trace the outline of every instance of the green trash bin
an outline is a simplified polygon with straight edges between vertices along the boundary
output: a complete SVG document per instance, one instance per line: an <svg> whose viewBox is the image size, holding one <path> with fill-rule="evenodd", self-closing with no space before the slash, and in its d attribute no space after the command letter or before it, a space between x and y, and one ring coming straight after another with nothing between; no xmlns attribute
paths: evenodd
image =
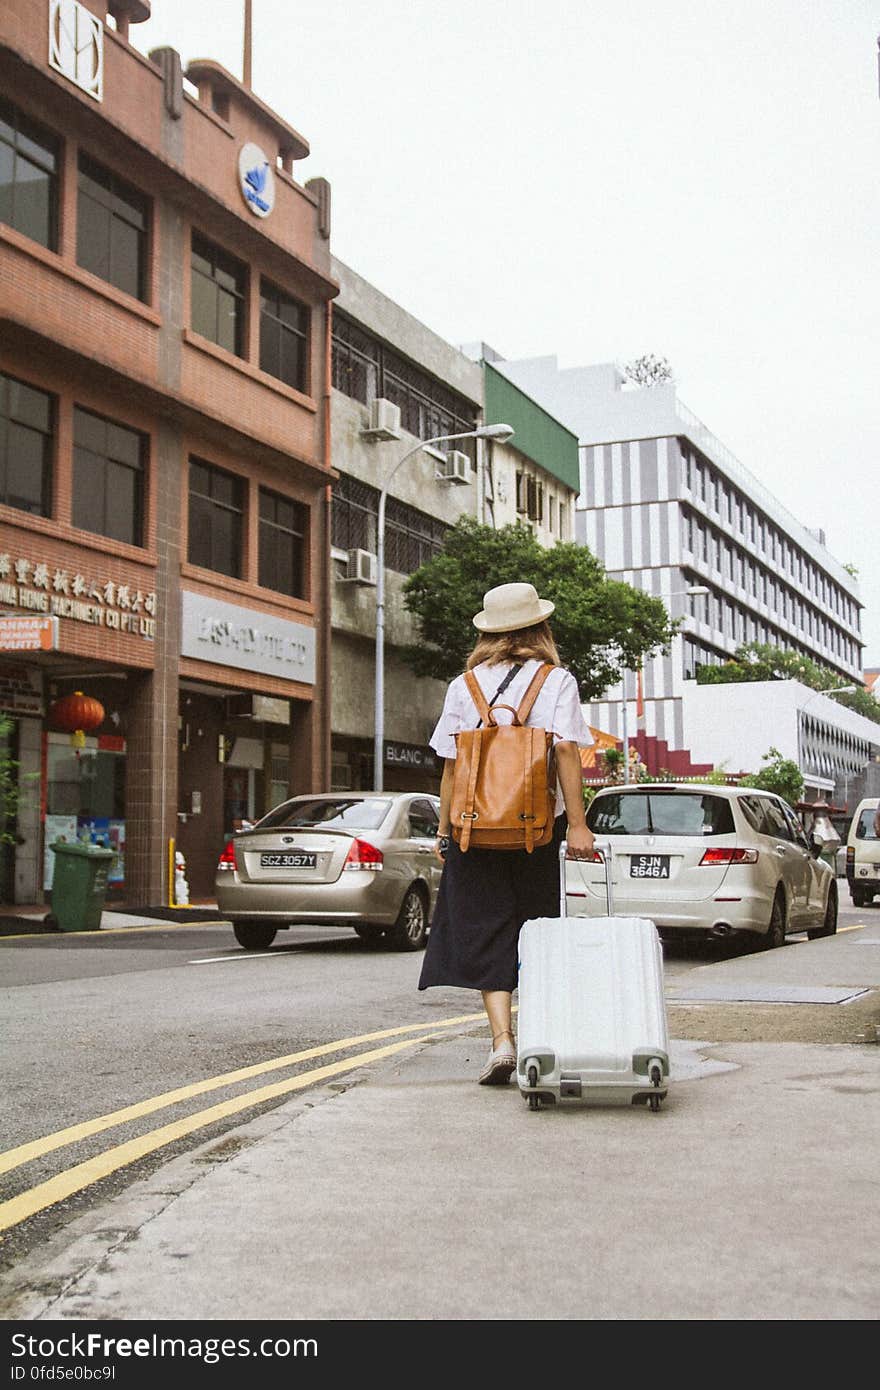
<svg viewBox="0 0 880 1390"><path fill-rule="evenodd" d="M106 896L109 870L116 857L115 851L89 843L59 841L51 846L55 856L51 898L51 912L45 924L63 931L93 931L99 929Z"/></svg>

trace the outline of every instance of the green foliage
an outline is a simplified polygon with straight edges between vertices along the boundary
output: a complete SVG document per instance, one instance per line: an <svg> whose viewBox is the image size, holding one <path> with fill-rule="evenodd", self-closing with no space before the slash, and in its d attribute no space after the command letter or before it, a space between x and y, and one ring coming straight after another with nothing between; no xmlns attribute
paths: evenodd
<svg viewBox="0 0 880 1390"><path fill-rule="evenodd" d="M859 579L859 571L857 566L853 562L849 562L843 565L844 570L854 579Z"/></svg>
<svg viewBox="0 0 880 1390"><path fill-rule="evenodd" d="M740 779L739 785L771 791L779 795L793 806L800 800L803 792L804 780L797 763L789 759L785 759L777 748L771 747L761 760L765 765L759 772L745 776Z"/></svg>
<svg viewBox="0 0 880 1390"><path fill-rule="evenodd" d="M561 659L576 677L582 700L598 697L621 678L623 669L638 669L645 657L666 650L678 623L671 622L662 601L642 593L626 583L608 579L601 564L585 546L561 542L551 548L541 547L528 527L514 524L497 530L465 517L448 533L444 550L409 577L404 587L406 608L416 617L421 641L403 654L414 673L448 680L463 670L478 635L471 618L481 609L485 591L508 582L528 582L557 606L551 622Z"/></svg>
<svg viewBox="0 0 880 1390"><path fill-rule="evenodd" d="M19 763L8 755L8 740L14 728L14 721L0 713L0 843L9 844L16 844L16 835L6 827L15 822L21 793L19 773Z"/></svg>
<svg viewBox="0 0 880 1390"><path fill-rule="evenodd" d="M837 673L817 663L800 653L764 644L750 643L739 647L732 658L721 666L699 666L696 674L697 684L716 684L746 681L763 681L793 679L815 690L834 696L839 703L880 724L880 704L874 696L864 688L838 693L839 687L846 684Z"/></svg>

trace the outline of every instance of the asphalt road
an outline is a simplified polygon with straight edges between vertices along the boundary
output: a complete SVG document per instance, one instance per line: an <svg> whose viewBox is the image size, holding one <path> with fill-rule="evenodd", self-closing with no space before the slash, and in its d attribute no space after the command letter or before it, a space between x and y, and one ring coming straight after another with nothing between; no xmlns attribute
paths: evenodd
<svg viewBox="0 0 880 1390"><path fill-rule="evenodd" d="M354 1060L437 1028L477 1039L486 1034L476 994L458 989L416 992L421 953L394 953L362 943L354 934L296 929L279 935L267 953L243 953L226 924L142 926L68 936L36 936L0 939L4 1033L4 1151L0 1158L5 1233L0 1249L0 1270L13 1271L17 1263L83 1213L198 1145L231 1136L240 1124L287 1101L304 1070L307 1085L349 1086ZM749 958L730 944L665 948L670 1036L748 1042L874 1042L878 1015L877 993L869 991L838 1009L824 1004L767 999L689 1000L688 990L703 968L729 965L732 979L759 974L768 952ZM855 910L841 909L841 938L857 944L862 923L880 919L880 909ZM63 1196L53 1186L88 1162L95 1169ZM145 1151L114 1167L105 1156L141 1141ZM819 944L792 937L781 952L809 952ZM175 1123L179 1128L152 1149L147 1138Z"/></svg>

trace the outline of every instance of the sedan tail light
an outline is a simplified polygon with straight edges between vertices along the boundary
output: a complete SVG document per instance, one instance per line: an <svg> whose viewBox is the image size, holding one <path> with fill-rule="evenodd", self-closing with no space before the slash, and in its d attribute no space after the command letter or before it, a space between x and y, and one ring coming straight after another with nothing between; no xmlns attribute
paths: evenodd
<svg viewBox="0 0 880 1390"><path fill-rule="evenodd" d="M700 861L700 865L718 865L740 863L758 863L758 851L754 849L734 848L723 848L719 847L706 849Z"/></svg>
<svg viewBox="0 0 880 1390"><path fill-rule="evenodd" d="M220 870L235 871L235 865L234 846L231 840L226 845L219 859L217 867Z"/></svg>
<svg viewBox="0 0 880 1390"><path fill-rule="evenodd" d="M382 852L370 843L360 839L355 838L350 847L343 866L345 871L357 870L378 871L383 869L384 859Z"/></svg>

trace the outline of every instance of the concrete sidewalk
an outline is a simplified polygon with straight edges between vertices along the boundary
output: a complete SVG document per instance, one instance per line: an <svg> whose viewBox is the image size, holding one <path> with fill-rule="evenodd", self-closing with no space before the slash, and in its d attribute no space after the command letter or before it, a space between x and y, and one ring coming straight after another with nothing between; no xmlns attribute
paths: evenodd
<svg viewBox="0 0 880 1390"><path fill-rule="evenodd" d="M487 1049L483 1030L455 1033L311 1091L168 1164L73 1225L64 1237L15 1269L3 1306L8 1319L390 1320L875 1320L880 1296L880 1220L876 1198L880 1119L880 1049L876 1046L674 1040L670 1094L657 1116L642 1108L585 1108L576 1103L531 1113L515 1088L482 1088L474 1083ZM864 997L880 983L880 922L859 933L697 968L687 979L693 1001L770 992L778 999L831 988L845 998Z"/></svg>

